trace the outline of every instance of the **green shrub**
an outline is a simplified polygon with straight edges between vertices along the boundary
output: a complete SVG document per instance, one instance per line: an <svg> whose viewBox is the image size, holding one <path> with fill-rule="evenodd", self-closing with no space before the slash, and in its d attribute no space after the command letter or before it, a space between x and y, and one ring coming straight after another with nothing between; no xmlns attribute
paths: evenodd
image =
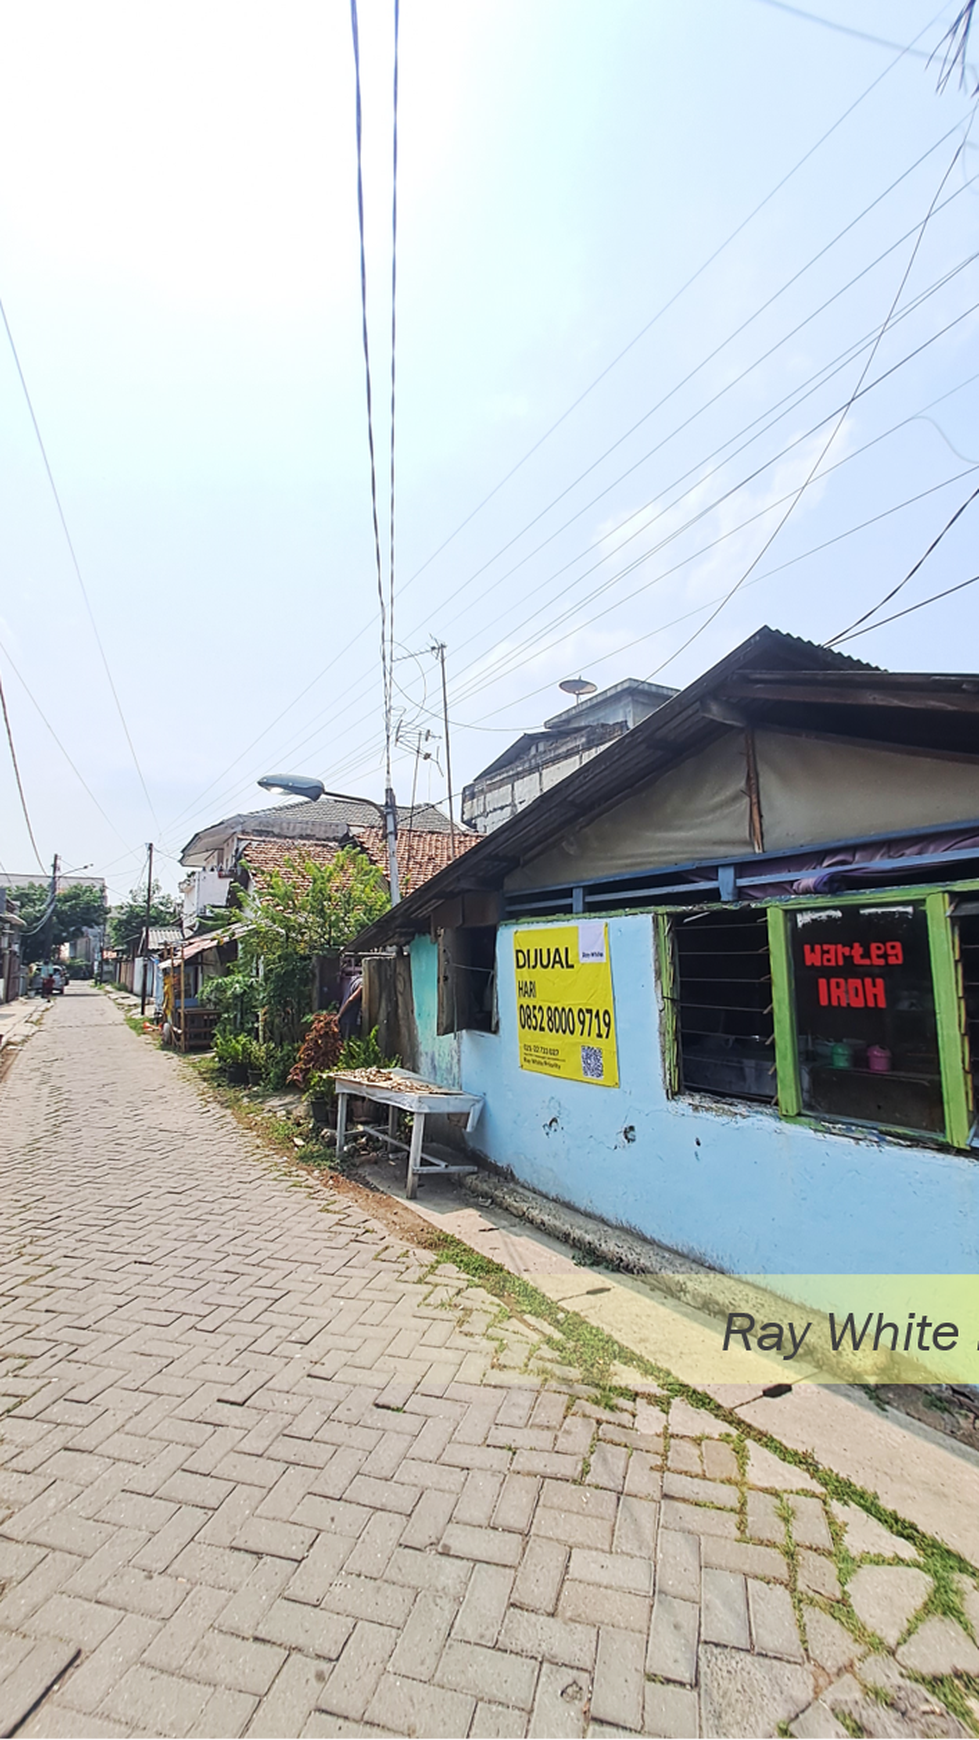
<svg viewBox="0 0 979 1740"><path fill-rule="evenodd" d="M311 1078L336 1067L343 1048L336 1013L322 1011L314 1015L305 1038L300 1046L298 1056L289 1076L289 1082L309 1092Z"/></svg>
<svg viewBox="0 0 979 1740"><path fill-rule="evenodd" d="M226 974L205 979L200 990L200 1002L205 1006L217 1009L219 1016L216 1032L227 1035L253 1034L257 1021L261 987L259 982L249 970L233 969Z"/></svg>
<svg viewBox="0 0 979 1740"><path fill-rule="evenodd" d="M264 1047L263 1076L263 1085L274 1091L280 1091L288 1085L291 1072L297 1060L298 1047L294 1044L286 1043L275 1044L268 1041Z"/></svg>
<svg viewBox="0 0 979 1740"><path fill-rule="evenodd" d="M248 1035L217 1031L214 1038L213 1051L221 1074L228 1080L242 1079L247 1072L250 1060L250 1050L254 1043Z"/></svg>
<svg viewBox="0 0 979 1740"><path fill-rule="evenodd" d="M398 1067L400 1061L399 1057L385 1058L380 1051L376 1026L364 1037L351 1037L343 1042L335 1068L345 1071L372 1068L388 1069Z"/></svg>

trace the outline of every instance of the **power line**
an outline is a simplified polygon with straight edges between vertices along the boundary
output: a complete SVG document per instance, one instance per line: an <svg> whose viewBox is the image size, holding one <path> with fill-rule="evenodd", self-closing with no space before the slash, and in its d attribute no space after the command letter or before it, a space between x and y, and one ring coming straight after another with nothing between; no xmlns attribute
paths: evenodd
<svg viewBox="0 0 979 1740"><path fill-rule="evenodd" d="M899 512L951 486L979 468L978 463L912 496L908 497L789 558L785 561L754 576L748 583L749 587L759 584ZM687 620L710 609L717 599L712 598L686 612L684 616L656 628L641 636L632 638L600 657L589 661L589 668L596 668L671 627L681 620ZM521 696L518 703L507 702L483 715L482 719L491 718L517 704L522 705L550 689L553 683L548 682ZM515 727L490 727L480 723L452 721L455 729L490 731L513 731ZM429 709L425 709L433 717L438 717Z"/></svg>
<svg viewBox="0 0 979 1740"><path fill-rule="evenodd" d="M845 642L871 632L882 626L902 618L979 582L979 574L954 586L946 589L875 623L842 637Z"/></svg>
<svg viewBox="0 0 979 1740"><path fill-rule="evenodd" d="M675 564L673 568L659 574L651 581L644 582L633 592L624 599L619 599L595 615L587 619L585 623L575 623L568 629L566 633L549 642L545 643L543 647L537 642L532 639L524 644L531 649L526 656L517 660L508 670L501 670L490 674L490 676L470 686L468 696L477 693L482 689L493 684L505 675L510 675L515 670L519 669L531 659L539 656L541 652L548 652L553 650L572 635L580 631L582 627L591 626L603 616L629 602L640 595L654 585L665 579L690 562L697 559L716 547L728 537L741 530L762 514L770 512L779 505L778 501L769 504L740 525L732 528L710 540L707 544ZM846 466L883 440L915 420L917 414L913 414L911 417L903 419L889 429L882 432L860 447L854 450L835 462L825 475L829 475L833 471ZM352 750L339 766L344 769L355 769L364 764L364 757L373 753L372 747L366 749L361 745ZM816 545L813 551L803 552L799 557L793 558L773 569L768 570L762 575L758 576L759 580L767 578L783 569L794 565L795 561L800 560L805 556L813 553L839 540L838 538L826 540L824 544ZM914 502L934 492L937 488L946 487L955 482L962 476L967 475L976 468L969 466L965 472L959 473L953 478L945 480L943 484L935 486L932 490L924 491L918 496L910 498L910 502ZM633 571L645 560L657 552L653 549L634 560L613 579L621 578ZM717 601L709 600L707 604L699 606L680 617L670 622L667 626L674 626L677 621L683 621L700 614ZM617 654L626 650L629 646L639 644L644 640L650 638L649 634L630 641L616 650ZM881 513L851 530L858 530L886 516ZM742 480L742 484L736 486L719 499L724 501L730 495L735 493L747 480ZM876 381L863 390L868 393L881 381L887 378L886 374ZM807 439L812 430L806 432L789 446L797 445L799 441ZM935 405L952 394L945 394L930 403ZM967 380L951 391L959 391L964 386L970 384ZM368 712L356 723L362 723L371 717ZM600 592L605 590L608 583L597 590ZM418 709L423 713L429 710L422 707ZM966 311L966 316L975 310L971 309ZM541 689L530 692L534 694L539 693ZM503 708L495 709L496 713L503 710ZM909 505L909 503L902 503L897 506ZM520 699L525 700L530 697L525 696ZM542 685L543 689L551 685ZM910 353L914 356L918 351ZM430 716L437 717L433 712ZM783 496L783 501L789 498ZM652 633L657 633L661 630L656 630ZM902 366L898 363L895 368ZM485 716L491 717L494 715L490 714ZM887 374L893 373L890 369ZM336 767L334 771L340 771ZM693 524L694 520L688 523ZM702 517L698 515L694 518Z"/></svg>
<svg viewBox="0 0 979 1740"><path fill-rule="evenodd" d="M390 699L388 675L387 615L383 578L379 526L375 448L373 428L371 370L369 349L362 151L362 103L357 0L350 0L350 12L355 74L357 193L360 254L360 276L362 319L362 340L364 357L368 437L370 465L372 515L380 618L380 637L385 730L390 761Z"/></svg>
<svg viewBox="0 0 979 1740"><path fill-rule="evenodd" d="M66 518L17 349L3 303L0 298L0 313L32 423L73 566L106 676L145 799L152 815L157 820L153 805L114 681L83 577Z"/></svg>
<svg viewBox="0 0 979 1740"><path fill-rule="evenodd" d="M571 605L555 620L552 627L572 616L585 605L590 603L655 555L690 529L699 521L705 518L760 477L774 465L800 447L835 417L853 407L848 403L841 407L836 407L821 417L812 425L794 437L778 450L726 488L658 542L632 559L623 567L603 581L588 594ZM654 513L625 538L610 552L596 562L572 583L576 586L593 574L607 561L621 553L625 546L678 506L681 501L698 490L706 479L700 478L679 496ZM868 385L857 391L853 398L853 404L871 393L891 376L907 364L953 327L974 313L979 304L973 304L944 327L924 341ZM532 647L533 656L538 656L542 649L533 636L519 646L510 648L505 653L498 655L495 661L496 670L490 669L491 681L508 673L504 666L526 647ZM910 419L903 419L898 423L874 438L831 467L830 471L854 458L906 423ZM520 628L525 628L549 606L546 602L521 621ZM462 670L462 676L480 666L482 660L478 657ZM476 688L484 686L486 679L486 668L484 663ZM456 699L465 698L473 691L471 683L468 689L464 689L461 698L457 690ZM751 445L750 441L744 443L725 463ZM548 580L556 578L565 571L562 567L550 576ZM718 463L708 475L724 468ZM581 557L575 557L564 568L572 566ZM790 499L795 492L789 492L789 496L780 498L781 502ZM770 503L765 511L769 511L780 503ZM647 585L657 583L653 581L644 584L638 591L645 590ZM619 604L629 601L620 599L612 608L617 608ZM645 507L652 507L655 503L649 502ZM597 618L591 617L587 622L593 622ZM637 592L628 597L638 596ZM762 549L760 556L766 552Z"/></svg>
<svg viewBox="0 0 979 1740"><path fill-rule="evenodd" d="M124 839L81 774L14 661L6 647L0 642L0 652L3 653L32 704L71 769L87 794L116 836L125 845Z"/></svg>
<svg viewBox="0 0 979 1740"><path fill-rule="evenodd" d="M968 508L979 496L978 486L953 514L905 576L872 607L844 629L823 643L826 647L832 647L838 642L851 638L855 631L895 597L911 580L929 558L958 520L964 515Z"/></svg>
<svg viewBox="0 0 979 1740"><path fill-rule="evenodd" d="M943 6L907 47L900 48L895 60L885 68L749 213L581 393L410 577L405 589L413 583L500 491L608 375L725 251L772 200L900 62L906 54L917 52L914 46L941 17Z"/></svg>
<svg viewBox="0 0 979 1740"><path fill-rule="evenodd" d="M33 830L19 767L2 679L0 679L0 706L2 710L11 760L24 819L33 851L40 867L45 870Z"/></svg>
<svg viewBox="0 0 979 1740"><path fill-rule="evenodd" d="M709 628L747 579L775 541L818 472L856 400L892 320L915 262L929 222L945 185L964 149L965 141L963 137L942 177L920 226L918 235L883 323L848 400L820 452L779 522L764 542L759 552L704 623L664 661L651 674L657 675L678 657Z"/></svg>
<svg viewBox="0 0 979 1740"><path fill-rule="evenodd" d="M390 676L389 687L393 680L393 671L395 636L395 448L397 257L398 130L399 38L400 0L394 0L393 110L392 133L392 223L391 278L391 393L390 416L390 517L389 540L389 639L388 656Z"/></svg>
<svg viewBox="0 0 979 1740"><path fill-rule="evenodd" d="M901 55L910 55L928 62L931 56L913 46L902 48L900 44L870 34L851 26L820 16L788 3L787 0L758 0L762 3L809 22L863 41L869 44L891 50L900 49Z"/></svg>
<svg viewBox="0 0 979 1740"><path fill-rule="evenodd" d="M696 479L695 488L701 488L707 478L769 431L778 422L795 410L821 386L825 384L872 340L877 329L873 328L866 337L849 346L828 364L822 365L814 374L794 388L773 406L769 407L741 429L724 441L707 456L665 487L672 490L692 476ZM539 544L499 577L498 584L509 578L591 508L595 506L615 487L636 470L706 410L719 400L724 394L749 376L754 369L773 356L782 345L788 342L842 294L889 254L913 233L913 228L846 284L841 291L836 292L752 364L748 365L733 381L727 383L702 406L615 479ZM523 597L531 596L562 575L579 560L608 543L609 537L623 530L641 514L661 500L664 493L661 489L654 498L631 512L625 519L590 545L570 559ZM911 302L898 318L903 319L921 305L926 298L946 285L952 277L972 263L979 256L970 253L958 266L943 276ZM628 542L656 520L671 511L689 490L658 509L651 519L628 536ZM718 459L733 442L748 434L753 428L756 432L724 460ZM449 619L449 623L456 621L472 606L468 605ZM701 468L714 459L719 461L706 475ZM450 596L455 597L471 583L467 581ZM958 190L945 205L949 204L964 190ZM605 554L602 560L608 560L613 552ZM578 584L585 576L579 576Z"/></svg>
<svg viewBox="0 0 979 1740"><path fill-rule="evenodd" d="M958 122L950 128L804 264L677 382L635 422L540 510L452 593L453 597L483 575L492 564L516 543L698 375L796 283L956 132L962 123ZM803 321L753 364L728 383L638 461L617 477L587 506L591 506L612 488L644 463L769 356L792 337L912 234L917 226L908 231ZM950 199L958 198L964 189L959 189ZM544 542L563 531L563 525Z"/></svg>
<svg viewBox="0 0 979 1740"><path fill-rule="evenodd" d="M685 281L566 409L499 482L412 575L402 590L406 590L496 495L516 473L584 401L589 395L676 303L703 275L870 95L941 17L943 6L906 48L902 48L895 58L838 117ZM263 730L200 794L200 800L219 783L347 654L369 630L366 624L340 649ZM199 798L179 812L170 825L196 809Z"/></svg>
<svg viewBox="0 0 979 1740"><path fill-rule="evenodd" d="M858 354L865 346L871 344L879 329L874 328L862 339L849 346L830 364L824 365L811 376L808 381L795 388L781 400L776 402L775 410L778 414L773 417L771 407L749 423L739 433L743 435L752 430L759 422L763 422L765 418L769 418L768 427L792 410L802 403L804 398L810 396L812 392L816 390L820 384L824 384L830 378L832 373L838 372L853 356ZM694 520L687 521L684 527L679 528L680 533L697 519L701 517L712 508L717 506L740 488L751 482L757 476L793 448L820 428L827 418L825 417L820 419L800 436L795 439L766 461L763 465L740 480L739 484L733 485L698 515L694 515ZM919 308L928 297L934 294L946 284L958 273L971 263L976 256L970 254L966 259L953 268L949 272L942 275L930 286L911 301L892 322L892 329L899 322L905 319L918 308ZM887 370L870 385L864 389L864 393L872 391L891 375L911 361L937 339L941 337L962 319L967 317L970 310L966 310L965 314L957 317L933 334ZM334 702L329 705L318 721L316 721L311 730L307 731L306 735L295 738L288 744L283 752L292 753L295 749L304 747L308 743L312 741L323 723L335 714L338 704ZM600 540L598 545L592 545L568 562L564 564L537 587L533 590L540 590L540 586L546 585L550 581L558 578L575 562L595 548L599 547L604 540ZM668 487L674 488L691 476L696 477L696 487L700 487L704 481L702 469L704 461L699 461L698 465L690 468L677 479L674 479L673 484ZM604 590L609 584L613 584L616 579L622 577L632 571L636 563L631 563L617 575L612 576L611 580L603 584L599 591ZM678 497L674 496L673 500L664 508L653 515L654 520L677 505L679 501L683 499L683 495ZM722 453L726 447L730 447L732 440L737 440L737 435L729 438L708 457L713 458ZM734 454L729 454L729 459L736 456L736 452L743 451L745 447L751 445L752 441L758 438L759 433L765 433L764 429L757 432L749 441L742 443L741 448L735 450ZM893 251L893 247L897 245L915 232L914 228L903 235L897 244L893 244L891 248L887 249L878 259L886 258L887 254ZM617 530L621 529L635 519L637 514L645 510L641 508L631 513ZM642 525L629 537L638 535L654 521L647 521ZM662 496L661 490L657 497L645 504L646 508L654 506L656 501L661 500ZM206 790L212 789L219 781L222 776L218 776L216 780L211 782L211 786L205 789L201 796L206 795ZM653 550L647 551L642 559L646 559L662 546L656 546ZM349 693L345 695L343 706L348 706L351 698ZM540 550L551 540L547 539L539 546ZM575 515L567 522L568 526L573 523L573 519L580 516ZM247 750L235 759L242 760ZM945 395L941 395L939 399L931 402L937 404ZM579 581L587 578L587 574L579 576ZM284 715L280 713L273 725ZM602 563L596 563L590 573ZM959 193L951 195L952 199L957 198ZM532 616L525 619L525 623L532 620ZM453 596L457 595L462 588L458 588ZM606 555L602 560L608 560L610 556ZM617 551L612 551L610 555L615 555ZM188 807L188 811L197 805ZM594 592L591 597L598 596ZM486 686L482 682L479 687ZM835 415L832 411L828 416ZM465 676L465 670L460 674ZM313 685L308 685L306 691ZM688 490L683 494L690 494ZM467 669L471 669L473 665L470 665ZM473 635L470 640L477 637ZM621 543L617 548L622 548ZM478 664L478 659L473 663ZM594 499L600 500L600 496ZM254 747L254 743L248 747ZM230 771L230 767L224 771ZM675 532L674 536L680 534ZM946 201L945 205L951 202ZM903 426L899 424L895 427ZM721 468L717 466L715 470ZM284 712L290 710L286 708ZM796 327L795 331L800 330ZM963 385L968 383L959 383ZM788 336L792 336L791 332Z"/></svg>

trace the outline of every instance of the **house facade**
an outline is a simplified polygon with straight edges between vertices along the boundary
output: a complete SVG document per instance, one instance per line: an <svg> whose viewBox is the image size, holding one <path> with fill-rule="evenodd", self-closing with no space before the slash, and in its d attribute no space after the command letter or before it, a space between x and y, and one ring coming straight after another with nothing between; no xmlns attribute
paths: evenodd
<svg viewBox="0 0 979 1740"><path fill-rule="evenodd" d="M7 1003L14 1001L21 995L24 975L21 954L21 939L26 926L25 921L20 915L17 902L4 887L0 887L0 1002Z"/></svg>
<svg viewBox="0 0 979 1740"><path fill-rule="evenodd" d="M524 734L464 787L462 802L463 821L481 834L491 832L642 721L677 692L671 688L629 678L595 694L544 721L543 730Z"/></svg>
<svg viewBox="0 0 979 1740"><path fill-rule="evenodd" d="M196 833L185 847L180 860L189 873L179 886L183 901L183 924L187 933L195 932L202 914L227 906L230 887L236 884L248 890L257 874L285 868L290 859L309 857L323 861L345 846L356 845L380 868L387 869L383 810L370 799L327 793L319 800L285 804L225 818ZM398 809L398 863L402 891L413 890L473 844L476 836L468 829L452 823L436 806L426 804Z"/></svg>
<svg viewBox="0 0 979 1740"><path fill-rule="evenodd" d="M365 984L394 988L403 1059L429 1079L483 1095L484 1109L472 1140L478 1154L533 1188L732 1273L974 1273L979 1255L979 1153L974 1129L979 1032L979 678L884 672L766 629L411 896L358 939L366 960Z"/></svg>

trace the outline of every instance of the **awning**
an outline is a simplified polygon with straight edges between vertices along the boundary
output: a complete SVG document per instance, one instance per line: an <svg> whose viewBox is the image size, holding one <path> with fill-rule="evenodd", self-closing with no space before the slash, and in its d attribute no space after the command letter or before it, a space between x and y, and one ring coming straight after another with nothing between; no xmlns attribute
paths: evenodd
<svg viewBox="0 0 979 1740"><path fill-rule="evenodd" d="M235 940L249 930L251 926L240 924L219 932L214 932L188 940L182 947L176 945L173 956L161 962L162 970L167 971L174 965L179 966L181 959L186 962L206 952Z"/></svg>

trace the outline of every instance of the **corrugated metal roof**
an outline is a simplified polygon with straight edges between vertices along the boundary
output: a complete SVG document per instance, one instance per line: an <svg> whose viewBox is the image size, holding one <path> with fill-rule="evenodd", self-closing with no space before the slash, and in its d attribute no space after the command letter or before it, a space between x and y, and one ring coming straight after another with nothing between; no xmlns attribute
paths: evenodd
<svg viewBox="0 0 979 1740"><path fill-rule="evenodd" d="M179 969L181 958L185 963L201 954L237 939L246 933L250 927L247 923L238 923L224 929L186 940L181 948L181 940L179 931L176 951L161 964L166 972L172 965Z"/></svg>
<svg viewBox="0 0 979 1740"><path fill-rule="evenodd" d="M146 946L149 952L153 952L159 949L179 945L183 934L179 926L170 926L168 927L150 927L146 939Z"/></svg>
<svg viewBox="0 0 979 1740"><path fill-rule="evenodd" d="M765 626L648 717L478 843L461 861L450 865L355 939L354 947L364 950L381 947L425 928L429 916L441 902L462 891L498 888L508 873L580 820L591 820L616 804L639 784L716 739L731 726L705 712L703 703L717 696L728 678L746 673L815 672L876 672L876 667Z"/></svg>

